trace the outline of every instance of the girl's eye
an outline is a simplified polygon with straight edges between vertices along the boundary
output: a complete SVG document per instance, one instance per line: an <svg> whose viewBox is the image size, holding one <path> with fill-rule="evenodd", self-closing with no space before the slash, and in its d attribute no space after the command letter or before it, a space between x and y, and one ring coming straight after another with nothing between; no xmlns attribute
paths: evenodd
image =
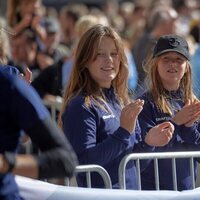
<svg viewBox="0 0 200 200"><path fill-rule="evenodd" d="M103 53L97 53L97 56L100 57L104 57L106 55Z"/></svg>
<svg viewBox="0 0 200 200"><path fill-rule="evenodd" d="M184 60L182 59L177 59L176 63L177 62L179 64L183 64L184 62Z"/></svg>
<svg viewBox="0 0 200 200"><path fill-rule="evenodd" d="M163 60L164 62L168 62L169 60L169 59L165 57Z"/></svg>
<svg viewBox="0 0 200 200"><path fill-rule="evenodd" d="M109 54L99 52L99 54L98 52L96 57L102 58L113 57L113 58L118 56L118 53L116 52L112 52Z"/></svg>
<svg viewBox="0 0 200 200"><path fill-rule="evenodd" d="M112 58L113 57L118 56L118 53L116 52L112 52L114 53L111 53Z"/></svg>
<svg viewBox="0 0 200 200"><path fill-rule="evenodd" d="M165 57L161 57L160 61L161 59L161 62L166 63L168 63L168 59Z"/></svg>

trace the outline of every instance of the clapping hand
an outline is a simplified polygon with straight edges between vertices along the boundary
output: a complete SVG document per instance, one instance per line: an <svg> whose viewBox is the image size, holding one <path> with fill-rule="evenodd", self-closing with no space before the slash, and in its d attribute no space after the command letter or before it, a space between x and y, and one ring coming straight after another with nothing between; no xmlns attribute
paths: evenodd
<svg viewBox="0 0 200 200"><path fill-rule="evenodd" d="M120 126L125 129L130 133L132 133L135 127L136 121L139 114L142 110L143 109L144 101L139 99L127 105L122 109L120 120Z"/></svg>
<svg viewBox="0 0 200 200"><path fill-rule="evenodd" d="M184 125L188 127L192 126L194 123L195 122L199 120L200 118L200 102L198 101L197 101L193 103L190 102L192 101L188 101L182 109L177 113L176 114L173 118L173 121L178 125Z"/></svg>
<svg viewBox="0 0 200 200"><path fill-rule="evenodd" d="M164 122L150 129L145 138L146 145L147 144L151 146L161 147L166 145L171 139L173 135L174 131L174 125L172 123L168 122Z"/></svg>

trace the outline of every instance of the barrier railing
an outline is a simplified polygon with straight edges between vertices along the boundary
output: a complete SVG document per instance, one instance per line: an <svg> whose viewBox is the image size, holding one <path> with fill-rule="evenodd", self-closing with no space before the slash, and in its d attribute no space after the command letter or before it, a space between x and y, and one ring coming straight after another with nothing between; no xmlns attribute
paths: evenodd
<svg viewBox="0 0 200 200"><path fill-rule="evenodd" d="M54 121L58 121L56 120L57 116L57 111L60 111L63 99L60 97L58 97L54 100L48 100L50 99L46 100L43 100L44 105L50 109L51 116Z"/></svg>
<svg viewBox="0 0 200 200"><path fill-rule="evenodd" d="M86 173L87 188L91 188L92 183L91 182L91 173L94 172L98 173L101 177L104 183L106 189L112 189L112 183L109 175L107 171L102 167L98 165L78 165L80 166L76 166L75 172L77 173L75 174L80 173ZM66 185L69 185L69 180L68 177L65 181Z"/></svg>
<svg viewBox="0 0 200 200"><path fill-rule="evenodd" d="M87 187L90 188L91 188L91 173L93 172L97 172L102 178L106 189L107 188L112 189L112 185L110 177L107 171L102 167L98 165L80 165L76 167L76 173L80 173L84 172L86 173ZM44 105L50 108L51 114L52 119L56 121L56 112L60 110L62 102L62 98L58 98L54 101L48 100L44 100ZM65 182L66 185L69 185L69 179L66 179Z"/></svg>
<svg viewBox="0 0 200 200"><path fill-rule="evenodd" d="M192 178L192 187L195 188L194 166L193 158L200 158L200 152L173 152L173 154L170 152L165 152L161 153L135 153L125 156L122 160L119 166L118 174L119 178L119 184L121 189L126 189L125 174L125 170L127 163L131 160L135 160L136 162L136 167L138 175L138 180L139 190L141 190L141 186L140 165L140 160L149 159L153 159L154 161L154 170L156 185L156 190L159 190L159 176L158 163L158 159L168 159L166 158L172 159L172 166L173 180L173 184L174 190L177 190L176 166L176 159L179 158L189 158L190 160L190 171ZM59 98L54 101L46 100L44 100L44 104L50 108L52 119L56 121L56 113L60 110L62 102L62 98ZM88 172L86 174L87 179L88 183L88 187L91 187L90 177L90 173L93 170L97 169L96 167L93 169L89 167L87 168ZM106 181L106 188L112 188L111 185L110 177L108 177L109 181ZM81 168L80 169L78 165L77 172L79 172L79 170L86 170L86 167L85 169ZM109 175L106 171L107 175L110 176ZM97 165L93 165L91 166L95 166Z"/></svg>
<svg viewBox="0 0 200 200"><path fill-rule="evenodd" d="M125 172L126 167L127 163L131 160L134 160L136 163L136 167L138 176L138 180L139 190L141 190L141 185L140 166L140 160L154 159L154 172L156 184L156 190L159 190L159 177L158 160L161 159L172 159L172 166L173 182L173 186L174 190L177 190L177 186L176 169L176 159L179 158L189 158L190 160L190 173L192 177L192 185L193 189L195 188L195 184L194 167L194 158L200 158L200 151L190 152L174 152L150 153L133 153L126 156L121 160L118 171L119 180L119 184L121 189L126 189Z"/></svg>

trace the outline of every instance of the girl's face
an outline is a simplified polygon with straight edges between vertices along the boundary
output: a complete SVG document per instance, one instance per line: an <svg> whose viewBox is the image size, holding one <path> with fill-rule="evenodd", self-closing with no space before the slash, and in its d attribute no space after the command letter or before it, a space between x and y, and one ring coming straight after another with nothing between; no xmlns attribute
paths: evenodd
<svg viewBox="0 0 200 200"><path fill-rule="evenodd" d="M119 71L120 61L117 49L113 40L109 37L104 36L101 40L97 50L97 54L95 56L89 63L87 66L87 67L92 78L98 83L100 87L107 88L109 88L111 85L112 80L114 80L117 75Z"/></svg>
<svg viewBox="0 0 200 200"><path fill-rule="evenodd" d="M177 90L179 86L181 80L187 70L187 60L185 57L178 53L174 52L168 52L161 55L158 60L158 72L159 74L164 87L169 90Z"/></svg>

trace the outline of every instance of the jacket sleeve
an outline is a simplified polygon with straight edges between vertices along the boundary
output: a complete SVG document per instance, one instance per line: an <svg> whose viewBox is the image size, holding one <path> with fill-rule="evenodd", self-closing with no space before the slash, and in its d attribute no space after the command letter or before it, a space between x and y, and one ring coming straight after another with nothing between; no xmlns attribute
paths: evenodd
<svg viewBox="0 0 200 200"><path fill-rule="evenodd" d="M141 128L141 133L142 143L143 151L154 151L155 147L152 147L145 143L145 137L149 130L155 126L157 125L155 121L152 112L153 114L152 110L152 106L149 101L148 103L145 99L145 105L144 103L143 109L139 115L138 120L139 118L139 124Z"/></svg>
<svg viewBox="0 0 200 200"><path fill-rule="evenodd" d="M180 136L184 141L185 142L189 144L196 144L194 145L200 144L200 123L198 122L196 123L194 123L192 127L187 127L183 125L181 126L180 135Z"/></svg>
<svg viewBox="0 0 200 200"><path fill-rule="evenodd" d="M39 178L63 177L68 176L72 176L74 172L75 168L77 164L77 159L75 154L69 143L53 121L52 121L48 112L43 105L41 100L33 88L17 78L16 79L13 84L11 95L12 95L11 114L18 128L23 130L29 135L33 142L37 145L41 152L36 158L38 160L39 174Z"/></svg>
<svg viewBox="0 0 200 200"><path fill-rule="evenodd" d="M106 137L103 141L99 141L97 134L98 129L97 126L97 122L98 118L95 113L91 108L84 106L84 100L79 100L81 101L71 102L67 108L63 116L64 132L66 136L72 145L74 149L78 156L80 164L98 164L103 166L107 164L112 160L116 158L125 151L129 144L130 140L130 135L124 128L118 127L113 133Z"/></svg>

